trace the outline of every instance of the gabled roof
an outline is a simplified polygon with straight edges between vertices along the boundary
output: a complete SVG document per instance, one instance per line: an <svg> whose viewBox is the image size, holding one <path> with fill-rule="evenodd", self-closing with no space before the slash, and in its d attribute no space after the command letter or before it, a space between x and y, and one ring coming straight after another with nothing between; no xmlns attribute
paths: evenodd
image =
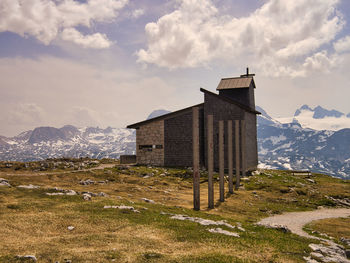
<svg viewBox="0 0 350 263"><path fill-rule="evenodd" d="M211 92L202 88L200 88L200 90L201 92L209 94L214 96L220 99L235 105L239 107L248 112L250 112L256 114L261 114L260 112L236 101L229 98L225 96L216 94L216 93Z"/></svg>
<svg viewBox="0 0 350 263"><path fill-rule="evenodd" d="M199 103L201 104L194 105L177 111L166 114L150 119L146 120L136 123L132 124L127 126L127 128L131 128L136 129L143 125L147 124L151 122L166 119L171 118L176 116L181 115L189 111L194 107L199 107L203 106L204 103Z"/></svg>
<svg viewBox="0 0 350 263"><path fill-rule="evenodd" d="M255 87L253 77L237 77L233 78L222 78L217 88L217 90L233 89L238 88L249 88L252 83L253 83L255 89Z"/></svg>

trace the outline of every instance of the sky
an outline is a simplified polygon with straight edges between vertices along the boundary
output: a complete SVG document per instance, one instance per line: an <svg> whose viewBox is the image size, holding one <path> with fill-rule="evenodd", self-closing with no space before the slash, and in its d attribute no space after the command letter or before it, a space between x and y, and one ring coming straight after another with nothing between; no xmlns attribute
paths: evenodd
<svg viewBox="0 0 350 263"><path fill-rule="evenodd" d="M0 0L0 135L13 136L39 126L61 127L67 124L78 126L121 127L143 120L155 109L164 109L173 111L202 102L203 98L200 87L214 92L221 78L238 76L245 73L247 67L255 74L256 92L256 103L273 117L283 117L292 116L297 108L304 104L339 110L346 114L350 112L350 0L78 0Z"/></svg>

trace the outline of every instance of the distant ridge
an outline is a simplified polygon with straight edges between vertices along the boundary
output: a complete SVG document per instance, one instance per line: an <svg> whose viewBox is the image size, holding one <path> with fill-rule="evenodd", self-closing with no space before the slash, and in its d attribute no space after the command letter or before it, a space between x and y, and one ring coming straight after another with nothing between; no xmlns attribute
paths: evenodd
<svg viewBox="0 0 350 263"><path fill-rule="evenodd" d="M163 109L157 109L159 110L155 110L150 114L149 115L147 118L147 120L154 118L170 113L172 111L168 111Z"/></svg>
<svg viewBox="0 0 350 263"><path fill-rule="evenodd" d="M301 111L306 111L313 112L313 116L311 116L315 119L322 119L326 117L332 117L339 118L345 115L345 114L339 111L332 109L333 110L328 110L320 106L318 106L313 109L311 108L307 105L303 105L301 108L297 109L294 115L294 117L298 116L303 112Z"/></svg>
<svg viewBox="0 0 350 263"><path fill-rule="evenodd" d="M315 106L317 107L312 108L307 105L304 105L295 111L294 117L281 118L277 118L278 121L282 123L288 123L292 122L294 123L298 123L304 128L311 128L317 130L334 130L332 131L340 130L346 128L350 128L350 112L347 116L344 113L334 109L330 110L324 108L320 106Z"/></svg>
<svg viewBox="0 0 350 263"><path fill-rule="evenodd" d="M17 136L9 138L0 135L0 160L19 161L29 161L40 160L48 158L73 157L110 158L118 158L122 154L135 154L135 131L122 128L118 129L109 127L102 129L98 127L92 127L80 128L70 125L66 125L61 128L49 127L38 127L31 131L23 132Z"/></svg>

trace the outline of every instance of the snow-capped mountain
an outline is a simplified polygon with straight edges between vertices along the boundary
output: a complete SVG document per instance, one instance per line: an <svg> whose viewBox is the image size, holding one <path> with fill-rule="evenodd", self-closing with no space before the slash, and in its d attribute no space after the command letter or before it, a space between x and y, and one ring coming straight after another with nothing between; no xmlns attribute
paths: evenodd
<svg viewBox="0 0 350 263"><path fill-rule="evenodd" d="M350 113L346 115L339 111L333 109L329 110L319 106L312 108L307 105L304 105L298 109L297 109L293 117L281 118L276 119L282 123L298 122L304 128L311 128L317 130L338 130L346 128L350 128Z"/></svg>
<svg viewBox="0 0 350 263"><path fill-rule="evenodd" d="M67 125L61 128L47 127L38 127L33 130L24 132L12 138L0 137L0 160L25 161L41 160L46 158L69 157L76 157L107 158L118 158L122 154L135 154L135 130L119 128L119 129L109 127L105 129L91 127L83 128L77 128L71 125Z"/></svg>
<svg viewBox="0 0 350 263"><path fill-rule="evenodd" d="M350 129L333 130L319 130L308 128L303 128L299 122L282 123L268 115L261 107L256 108L263 114L258 116L258 138L259 164L260 168L292 169L297 170L304 169L324 173L338 177L350 179ZM68 125L59 129L51 127L40 127L33 130L24 132L12 138L0 137L0 160L25 161L40 160L48 158L65 157L83 157L88 156L94 158L118 158L122 154L135 154L135 130L121 128L117 129L109 127L105 129L91 127L83 128L78 128ZM150 116L157 116L168 113L168 111L162 110ZM298 117L305 110L310 111L303 106Z"/></svg>
<svg viewBox="0 0 350 263"><path fill-rule="evenodd" d="M304 169L324 173L338 177L350 179L350 129L342 129L338 131L324 130L317 130L308 128L304 128L296 121L284 124L270 117L266 112L259 108L263 115L258 116L258 139L259 165L262 168L289 169L297 170Z"/></svg>
<svg viewBox="0 0 350 263"><path fill-rule="evenodd" d="M155 110L150 114L149 115L147 118L147 120L150 119L158 117L164 115L168 113L169 113L171 112L163 109L158 109L160 110Z"/></svg>

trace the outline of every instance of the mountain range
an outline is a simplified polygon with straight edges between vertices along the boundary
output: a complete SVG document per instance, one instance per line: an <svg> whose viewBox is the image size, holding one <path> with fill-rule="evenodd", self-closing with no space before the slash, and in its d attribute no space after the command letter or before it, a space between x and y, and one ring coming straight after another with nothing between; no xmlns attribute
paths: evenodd
<svg viewBox="0 0 350 263"><path fill-rule="evenodd" d="M301 170L306 169L315 172L319 172L342 178L346 178L350 179L350 129L346 128L335 131L333 130L319 130L303 127L297 119L290 123L282 123L274 119L270 116L262 109L258 107L256 108L262 113L258 118L258 126L257 124L258 138L259 167L263 168L278 169L286 169Z"/></svg>
<svg viewBox="0 0 350 263"><path fill-rule="evenodd" d="M311 128L317 130L338 130L346 128L350 128L350 113L346 114L334 109L330 110L324 108L320 106L316 106L315 108L312 108L307 105L303 105L303 106L296 110L294 116L285 118L276 118L279 122L284 123L289 123L291 122L298 123L304 128Z"/></svg>
<svg viewBox="0 0 350 263"><path fill-rule="evenodd" d="M29 131L24 132L12 138L0 137L0 160L25 161L44 160L42 159L61 157L88 157L101 159L104 158L118 158L122 154L135 154L136 143L135 140L135 130L120 128L113 128L109 127L105 129L95 127L77 128L71 125L67 125L61 128L47 127L39 127Z"/></svg>
<svg viewBox="0 0 350 263"><path fill-rule="evenodd" d="M257 126L258 134L259 168L292 169L297 170L306 169L315 172L319 172L342 178L350 179L350 128L336 129L322 129L322 123L330 118L339 120L350 119L340 112L333 110L329 111L321 107L317 107L313 109L305 105L297 110L290 122L283 123L281 119L274 119L260 107L256 107L262 114L258 116L258 122ZM47 127L39 127L10 138L0 135L0 160L25 161L41 160L46 158L69 157L114 158L118 158L123 154L135 154L136 144L135 131L130 129L109 127L105 129L94 127L78 128L71 125L67 125L61 128ZM156 110L149 115L148 119L169 113L165 110ZM319 129L307 127L304 119L300 117L306 115Z"/></svg>

